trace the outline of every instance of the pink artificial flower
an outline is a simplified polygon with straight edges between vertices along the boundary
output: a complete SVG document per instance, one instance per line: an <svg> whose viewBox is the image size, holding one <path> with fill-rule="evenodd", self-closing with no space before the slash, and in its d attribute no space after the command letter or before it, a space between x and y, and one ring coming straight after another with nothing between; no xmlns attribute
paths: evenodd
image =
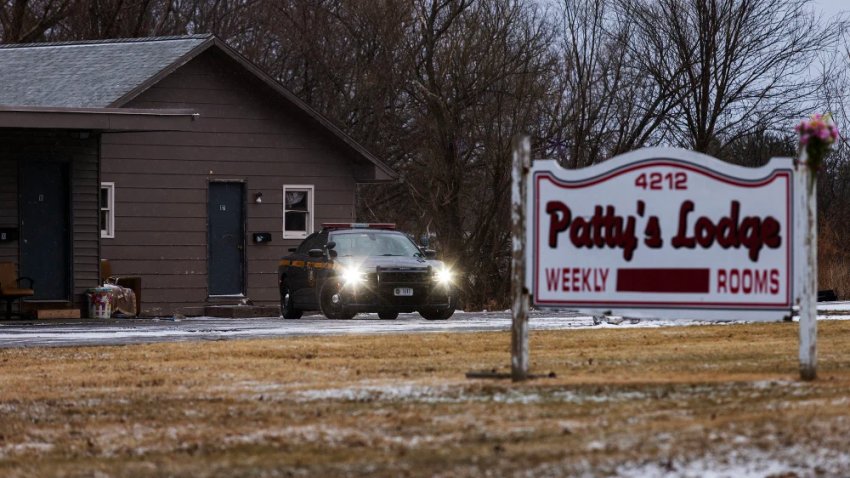
<svg viewBox="0 0 850 478"><path fill-rule="evenodd" d="M793 128L799 135L799 142L800 146L805 147L811 145L815 147L828 147L834 143L840 136L837 128L832 120L831 114L813 114L806 120L802 121Z"/></svg>

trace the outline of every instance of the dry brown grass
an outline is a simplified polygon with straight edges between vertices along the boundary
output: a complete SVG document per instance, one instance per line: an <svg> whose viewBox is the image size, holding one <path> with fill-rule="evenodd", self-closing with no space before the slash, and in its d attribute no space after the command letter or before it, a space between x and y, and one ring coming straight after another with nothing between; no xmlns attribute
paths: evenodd
<svg viewBox="0 0 850 478"><path fill-rule="evenodd" d="M687 473L686 464L698 459L718 468L742 451L746 459L791 460L810 472L833 476L850 474L847 440L850 435L850 321L821 322L819 379L811 384L797 381L797 326L790 323L702 326L649 329L602 329L532 333L532 370L557 373L557 378L522 383L464 379L464 372L508 364L509 334L501 333L326 337L99 347L0 349L0 476L479 476L483 474L538 476L603 475L631 470L643 474L664 469ZM807 462L806 452L821 455Z"/></svg>
<svg viewBox="0 0 850 478"><path fill-rule="evenodd" d="M846 236L838 232L835 227L830 227L829 223L821 224L818 235L818 289L833 289L841 300L850 299L850 251L847 247Z"/></svg>

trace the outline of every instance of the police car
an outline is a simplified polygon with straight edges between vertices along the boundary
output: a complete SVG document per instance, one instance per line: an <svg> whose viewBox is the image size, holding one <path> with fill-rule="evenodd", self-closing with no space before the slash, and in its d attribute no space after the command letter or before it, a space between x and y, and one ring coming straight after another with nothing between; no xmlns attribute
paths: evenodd
<svg viewBox="0 0 850 478"><path fill-rule="evenodd" d="M380 319L395 320L401 312L417 312L427 320L446 320L454 313L456 302L453 271L445 264L435 259L435 251L420 249L406 234L396 231L394 224L335 224L324 224L322 230L307 237L298 248L290 250L291 254L281 259L278 272L282 316L286 319L299 319L304 311L319 310L329 319L351 319L356 313L377 312Z"/></svg>

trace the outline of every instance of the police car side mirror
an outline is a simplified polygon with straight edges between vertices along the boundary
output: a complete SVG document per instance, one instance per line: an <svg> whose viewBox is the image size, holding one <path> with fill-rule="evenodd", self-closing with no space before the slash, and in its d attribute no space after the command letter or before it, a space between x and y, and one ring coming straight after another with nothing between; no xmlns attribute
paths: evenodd
<svg viewBox="0 0 850 478"><path fill-rule="evenodd" d="M424 252L425 258L431 260L436 259L438 253L434 250L426 249Z"/></svg>
<svg viewBox="0 0 850 478"><path fill-rule="evenodd" d="M325 248L326 248L328 252L328 256L332 259L336 258L338 254L337 253L334 249L336 245L335 241L330 241L326 244Z"/></svg>
<svg viewBox="0 0 850 478"><path fill-rule="evenodd" d="M324 253L322 249L310 249L308 252L308 256L312 258L316 258L323 257Z"/></svg>

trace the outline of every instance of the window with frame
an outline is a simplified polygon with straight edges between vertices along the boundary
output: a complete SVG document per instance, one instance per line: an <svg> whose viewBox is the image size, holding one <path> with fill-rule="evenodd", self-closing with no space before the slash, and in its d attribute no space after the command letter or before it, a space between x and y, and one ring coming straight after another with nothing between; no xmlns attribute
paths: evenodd
<svg viewBox="0 0 850 478"><path fill-rule="evenodd" d="M100 225L102 238L115 238L114 222L115 214L115 183L111 182L102 182L100 189Z"/></svg>
<svg viewBox="0 0 850 478"><path fill-rule="evenodd" d="M283 239L303 239L313 232L314 188L312 185L283 185Z"/></svg>

